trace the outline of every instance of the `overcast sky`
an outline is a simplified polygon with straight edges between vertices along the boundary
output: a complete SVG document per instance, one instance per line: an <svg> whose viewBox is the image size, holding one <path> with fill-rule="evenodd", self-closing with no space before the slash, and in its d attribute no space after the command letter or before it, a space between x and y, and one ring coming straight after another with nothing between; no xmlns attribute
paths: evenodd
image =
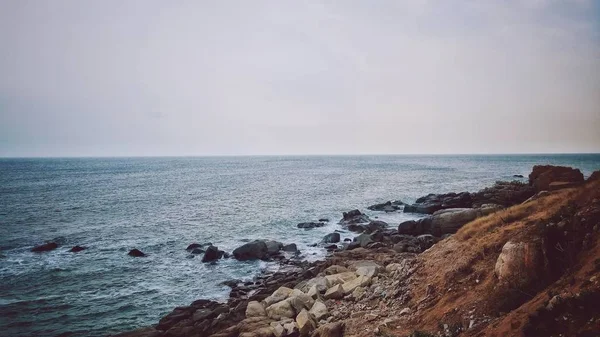
<svg viewBox="0 0 600 337"><path fill-rule="evenodd" d="M600 0L405 1L120 1L4 0L0 2L0 156L256 155L267 154L368 154L600 152Z"/></svg>

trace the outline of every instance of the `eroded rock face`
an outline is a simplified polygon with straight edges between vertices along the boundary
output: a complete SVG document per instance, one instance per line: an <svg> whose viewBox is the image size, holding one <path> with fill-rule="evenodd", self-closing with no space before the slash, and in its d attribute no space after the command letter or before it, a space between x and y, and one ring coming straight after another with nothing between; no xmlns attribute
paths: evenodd
<svg viewBox="0 0 600 337"><path fill-rule="evenodd" d="M529 184L534 187L536 191L549 190L551 183L556 182L574 183L579 184L584 182L584 177L580 170L569 167L546 165L535 165L529 176Z"/></svg>
<svg viewBox="0 0 600 337"><path fill-rule="evenodd" d="M526 288L534 284L534 282L540 278L545 269L546 262L544 256L541 243L536 241L532 242L516 242L508 241L503 247L495 265L494 271L500 283L516 288L521 289Z"/></svg>

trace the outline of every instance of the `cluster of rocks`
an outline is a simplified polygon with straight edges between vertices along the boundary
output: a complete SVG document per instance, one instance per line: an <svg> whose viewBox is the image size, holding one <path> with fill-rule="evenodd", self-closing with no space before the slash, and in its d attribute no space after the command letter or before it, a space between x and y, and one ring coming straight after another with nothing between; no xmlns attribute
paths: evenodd
<svg viewBox="0 0 600 337"><path fill-rule="evenodd" d="M402 201L398 200L394 201L386 201L388 202L372 205L366 208L372 211L382 211L387 213L391 212L394 212L400 210L404 204Z"/></svg>
<svg viewBox="0 0 600 337"><path fill-rule="evenodd" d="M39 252L37 253L51 251L56 249L59 247L58 243L54 242L48 242L43 244L35 246L29 251L34 252ZM85 247L77 245L73 247L68 251L74 253L82 251L86 249L86 247Z"/></svg>

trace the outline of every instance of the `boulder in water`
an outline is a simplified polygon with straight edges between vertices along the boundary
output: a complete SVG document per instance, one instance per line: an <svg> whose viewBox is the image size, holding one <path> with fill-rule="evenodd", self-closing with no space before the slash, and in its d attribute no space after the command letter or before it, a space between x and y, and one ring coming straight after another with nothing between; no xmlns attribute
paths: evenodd
<svg viewBox="0 0 600 337"><path fill-rule="evenodd" d="M394 212L398 210L402 208L399 206L403 204L402 203L401 201L399 205L397 202L387 201L388 202L372 205L366 208L373 211Z"/></svg>
<svg viewBox="0 0 600 337"><path fill-rule="evenodd" d="M284 245L282 249L283 251L288 252L294 252L298 251L297 246L295 243L291 243L293 244Z"/></svg>
<svg viewBox="0 0 600 337"><path fill-rule="evenodd" d="M369 217L361 212L357 209L348 212L344 212L343 214L343 218L338 222L341 224L346 225L362 223L366 223L370 222L370 221Z"/></svg>
<svg viewBox="0 0 600 337"><path fill-rule="evenodd" d="M309 229L321 227L325 226L325 223L321 222L302 222L304 223L300 223L296 226L299 228Z"/></svg>
<svg viewBox="0 0 600 337"><path fill-rule="evenodd" d="M53 250L57 248L58 248L58 244L54 242L51 242L36 246L30 250L33 252L44 252Z"/></svg>
<svg viewBox="0 0 600 337"><path fill-rule="evenodd" d="M268 248L264 241L256 240L245 244L237 248L233 251L233 255L237 260L241 260L264 259L268 257Z"/></svg>
<svg viewBox="0 0 600 337"><path fill-rule="evenodd" d="M206 251L205 254L202 259L202 262L211 262L219 259L224 256L224 252L219 250L218 247L214 246L209 246Z"/></svg>
<svg viewBox="0 0 600 337"><path fill-rule="evenodd" d="M137 249L133 249L129 251L128 255L134 257L144 257L147 255L141 251Z"/></svg>
<svg viewBox="0 0 600 337"><path fill-rule="evenodd" d="M78 252L82 251L86 249L86 247L82 247L82 246L77 245L73 247L68 251L73 252Z"/></svg>
<svg viewBox="0 0 600 337"><path fill-rule="evenodd" d="M339 233L335 232L333 233L328 234L323 238L322 242L325 243L335 243L339 242L341 238Z"/></svg>

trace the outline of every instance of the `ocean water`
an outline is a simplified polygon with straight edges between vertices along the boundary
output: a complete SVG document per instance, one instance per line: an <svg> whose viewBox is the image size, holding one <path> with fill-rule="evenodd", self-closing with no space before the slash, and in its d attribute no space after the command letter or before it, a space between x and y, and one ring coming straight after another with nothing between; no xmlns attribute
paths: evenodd
<svg viewBox="0 0 600 337"><path fill-rule="evenodd" d="M326 234L340 228L337 224L342 212L356 208L364 210L372 203L400 199L408 203L427 193L474 191L491 185L497 180L512 180L513 173L527 176L534 164L556 164L580 168L586 177L593 171L600 169L600 155L396 156L144 158L0 159L0 336L103 336L153 324L176 306L185 305L199 298L226 300L228 288L218 283L233 278L250 279L263 268L277 268L264 262L238 262L232 259L222 260L215 265L202 264L200 257L189 259L185 248L192 242L210 242L229 252L249 239L273 239L287 243L296 243L306 259L323 258L324 252L319 248L307 247ZM401 221L418 217L411 214L366 212L395 226ZM297 223L323 217L333 220L326 227L310 230L296 229ZM54 251L43 253L30 253L32 246L52 240L62 245ZM126 252L135 247L150 255L145 258L130 258ZM87 246L87 250L76 254L67 252L74 245ZM341 237L352 237L350 232Z"/></svg>

